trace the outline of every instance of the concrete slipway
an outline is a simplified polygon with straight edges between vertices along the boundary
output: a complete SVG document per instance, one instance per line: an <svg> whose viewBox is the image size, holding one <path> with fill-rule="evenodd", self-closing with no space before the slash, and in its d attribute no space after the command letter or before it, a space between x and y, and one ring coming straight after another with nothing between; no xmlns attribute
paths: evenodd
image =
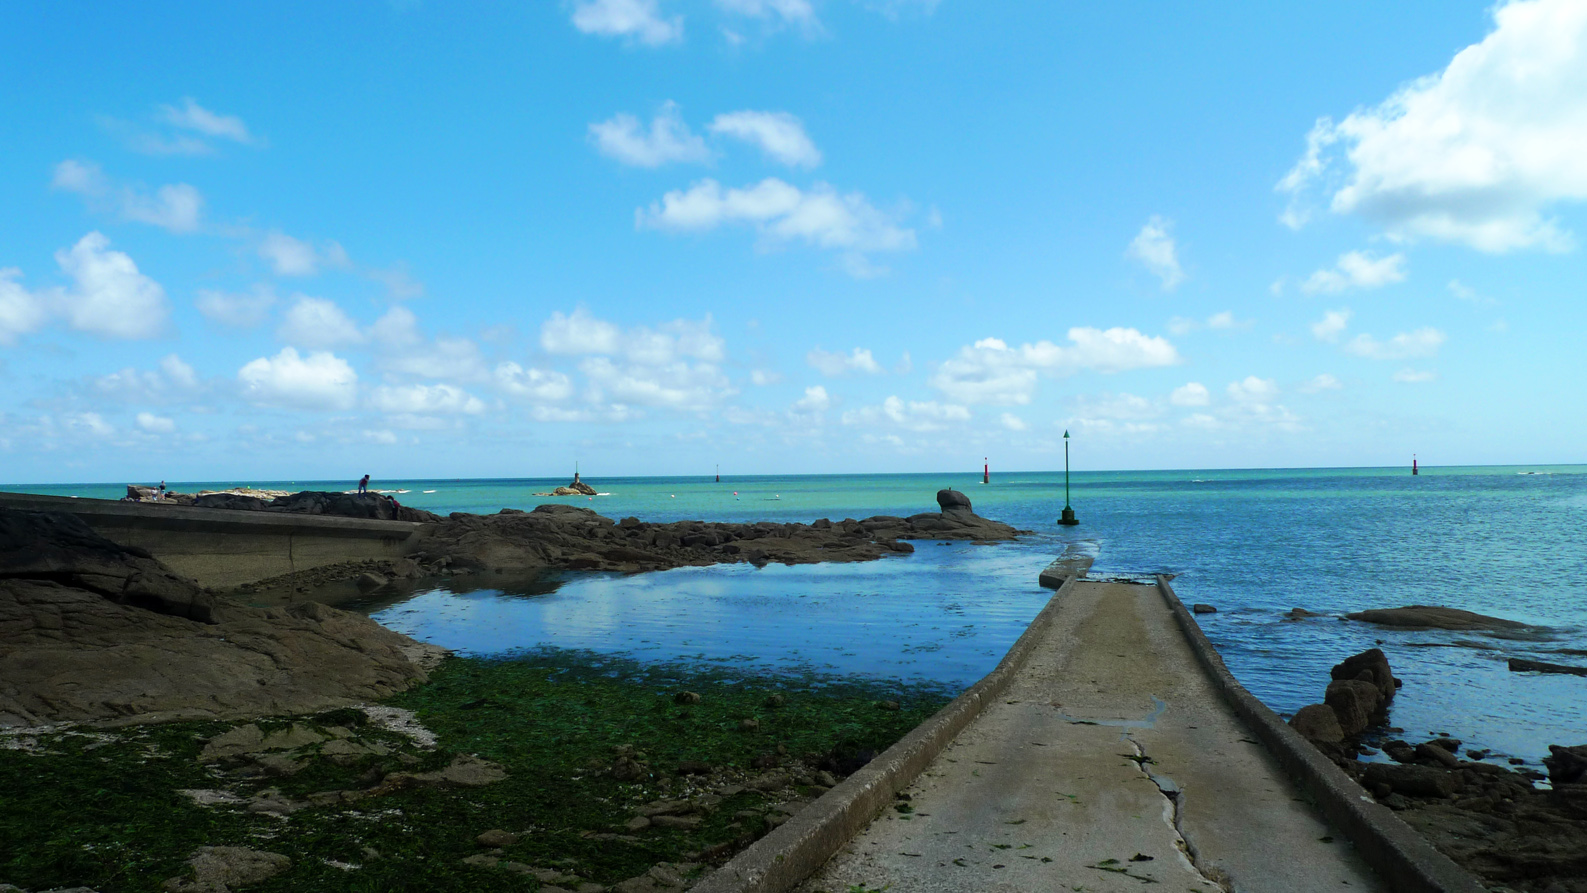
<svg viewBox="0 0 1587 893"><path fill-rule="evenodd" d="M1167 585L1081 582L1070 577L997 670L931 720L696 887L696 892L889 890L895 893L1137 890L1147 885L1166 891L1478 891L1484 888L1414 834L1240 688Z"/></svg>

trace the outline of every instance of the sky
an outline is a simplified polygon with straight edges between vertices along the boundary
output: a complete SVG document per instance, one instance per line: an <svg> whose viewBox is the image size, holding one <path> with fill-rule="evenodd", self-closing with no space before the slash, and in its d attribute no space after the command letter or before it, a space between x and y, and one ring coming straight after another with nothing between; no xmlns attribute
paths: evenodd
<svg viewBox="0 0 1587 893"><path fill-rule="evenodd" d="M1075 469L1358 466L1586 463L1587 1L1294 4L975 2L968 0L522 0L475 4L368 0L356 3L146 3L131 11L78 3L6 3L0 18L0 483L564 476L759 474L1061 469L1067 430Z"/></svg>

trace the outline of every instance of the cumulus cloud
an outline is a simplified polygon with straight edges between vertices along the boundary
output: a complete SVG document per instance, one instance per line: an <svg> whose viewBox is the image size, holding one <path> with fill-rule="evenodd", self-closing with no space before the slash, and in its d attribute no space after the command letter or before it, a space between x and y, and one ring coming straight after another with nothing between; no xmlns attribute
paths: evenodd
<svg viewBox="0 0 1587 893"><path fill-rule="evenodd" d="M1164 291L1172 291L1186 278L1177 256L1177 246L1169 231L1174 223L1168 219L1154 214L1131 242L1126 252L1126 257L1139 261L1154 275L1160 279Z"/></svg>
<svg viewBox="0 0 1587 893"><path fill-rule="evenodd" d="M600 399L610 398L614 403L667 408L682 411L699 411L711 408L733 393L727 379L715 365L708 363L673 362L655 365L618 364L603 355L585 359L580 365L580 369L592 385Z"/></svg>
<svg viewBox="0 0 1587 893"><path fill-rule="evenodd" d="M174 420L168 417L163 417L147 412L139 412L136 416L136 422L139 428L149 433L160 434L175 432L176 428Z"/></svg>
<svg viewBox="0 0 1587 893"><path fill-rule="evenodd" d="M211 321L222 325L241 328L251 327L263 322L277 298L268 285L258 284L249 293L228 293L212 290L199 290L195 305L201 314Z"/></svg>
<svg viewBox="0 0 1587 893"><path fill-rule="evenodd" d="M818 413L823 412L830 408L832 401L824 386L817 385L805 388L804 396L793 404L794 411L804 413Z"/></svg>
<svg viewBox="0 0 1587 893"><path fill-rule="evenodd" d="M917 245L914 229L903 227L895 217L876 208L859 192L843 195L822 182L805 191L776 178L769 178L743 189L725 189L712 178L699 181L686 190L670 191L647 208L636 209L636 227L676 232L707 231L724 225L741 224L754 227L769 247L795 242L844 251L850 260L848 271L861 277L878 272L864 257L869 253L913 250Z"/></svg>
<svg viewBox="0 0 1587 893"><path fill-rule="evenodd" d="M192 232L200 228L204 199L195 187L182 183L161 186L151 195L134 186L114 184L95 163L66 160L56 166L52 179L52 188L81 195L93 210L117 214L123 220L150 224L178 233Z"/></svg>
<svg viewBox="0 0 1587 893"><path fill-rule="evenodd" d="M1322 319L1312 324L1310 328L1315 338L1321 341L1330 342L1337 342L1346 329L1353 314L1351 310L1347 308L1327 311Z"/></svg>
<svg viewBox="0 0 1587 893"><path fill-rule="evenodd" d="M344 249L335 241L328 241L318 249L309 243L295 238L278 231L271 231L262 238L257 248L258 255L269 263L274 273L283 276L313 276L323 267L347 268L351 263Z"/></svg>
<svg viewBox="0 0 1587 893"><path fill-rule="evenodd" d="M378 411L386 413L413 414L479 414L486 410L484 402L455 386L444 384L432 385L382 386L375 389L370 396L370 405Z"/></svg>
<svg viewBox="0 0 1587 893"><path fill-rule="evenodd" d="M1308 136L1306 153L1277 187L1295 196L1283 219L1293 227L1305 223L1304 194L1315 185L1330 193L1329 206L1334 213L1357 214L1382 225L1393 238L1423 237L1462 243L1489 253L1531 247L1566 251L1574 239L1544 214L1558 204L1587 199L1587 6L1576 0L1502 2L1493 9L1494 29L1480 42L1460 51L1443 71L1413 81L1373 108L1356 111L1337 123L1322 117Z"/></svg>
<svg viewBox="0 0 1587 893"><path fill-rule="evenodd" d="M576 0L571 21L580 32L607 37L619 37L651 46L657 46L681 41L683 37L683 17L663 18L657 0Z"/></svg>
<svg viewBox="0 0 1587 893"><path fill-rule="evenodd" d="M1371 289L1402 281L1406 278L1404 254L1397 253L1376 259L1366 252L1352 251L1340 256L1334 268L1317 270L1301 284L1301 290L1309 294L1324 293L1336 293L1353 288Z"/></svg>
<svg viewBox="0 0 1587 893"><path fill-rule="evenodd" d="M169 310L163 287L141 273L129 255L109 249L109 240L97 231L85 235L73 248L55 251L55 259L64 273L74 281L70 287L55 293L70 325L79 330L104 337L134 339L155 337L164 330Z"/></svg>
<svg viewBox="0 0 1587 893"><path fill-rule="evenodd" d="M1028 430L1028 424L1022 419L1010 413L1004 412L1000 418L1000 422L1005 429L1012 432L1023 432Z"/></svg>
<svg viewBox="0 0 1587 893"><path fill-rule="evenodd" d="M886 427L893 426L916 432L938 431L970 420L971 414L967 408L959 405L939 403L935 401L904 401L896 396L890 396L879 406L871 406L845 412L842 417L842 424L871 427L880 426Z"/></svg>
<svg viewBox="0 0 1587 893"><path fill-rule="evenodd" d="M1002 405L1030 403L1040 373L1059 376L1085 370L1112 373L1135 369L1173 365L1182 362L1177 350L1164 338L1145 335L1132 328L1098 329L1078 326L1068 331L1069 344L1061 346L1045 340L1012 348L1000 339L986 338L964 348L941 365L929 383L951 399L961 403Z"/></svg>
<svg viewBox="0 0 1587 893"><path fill-rule="evenodd" d="M677 104L669 101L664 104L652 120L648 132L635 115L620 113L605 121L589 124L589 136L601 153L626 165L653 168L674 162L704 163L712 160L712 154L702 138L691 132L680 116Z"/></svg>
<svg viewBox="0 0 1587 893"><path fill-rule="evenodd" d="M256 147L262 143L238 116L217 113L200 105L193 98L185 97L179 105L160 105L154 119L165 128L153 130L145 126L110 117L100 117L100 125L123 140L132 150L150 155L208 155L215 151L211 140L223 140Z"/></svg>
<svg viewBox="0 0 1587 893"><path fill-rule="evenodd" d="M1210 330L1223 330L1246 329L1254 324L1254 320L1238 320L1231 311L1224 311L1213 315L1203 321L1182 317L1175 317L1169 323L1169 329L1172 334L1179 335L1189 334L1204 327Z"/></svg>
<svg viewBox="0 0 1587 893"><path fill-rule="evenodd" d="M380 359L380 368L389 375L427 380L484 381L492 378L492 372L477 344L468 338L439 336L432 342L426 343L422 341L405 349L388 353Z"/></svg>
<svg viewBox="0 0 1587 893"><path fill-rule="evenodd" d="M572 380L566 375L556 371L526 368L514 362L504 362L497 365L494 372L495 382L502 391L512 396L539 403L564 401L571 397L574 391Z"/></svg>
<svg viewBox="0 0 1587 893"><path fill-rule="evenodd" d="M95 393L124 403L167 403L188 400L200 394L202 386L195 370L175 353L162 358L156 370L140 370L130 367L93 379L92 385Z"/></svg>
<svg viewBox="0 0 1587 893"><path fill-rule="evenodd" d="M1170 395L1170 401L1173 405L1185 407L1198 406L1207 406L1210 402L1210 394L1207 388L1198 382L1190 382L1172 391Z"/></svg>
<svg viewBox="0 0 1587 893"><path fill-rule="evenodd" d="M758 147L768 157L786 166L812 168L821 164L822 155L808 135L801 120L790 113L745 110L717 115L707 129L714 134L742 140Z"/></svg>
<svg viewBox="0 0 1587 893"><path fill-rule="evenodd" d="M756 18L773 20L782 23L798 25L808 30L819 29L819 23L810 0L716 0L716 5L726 11Z"/></svg>
<svg viewBox="0 0 1587 893"><path fill-rule="evenodd" d="M289 408L344 411L354 407L357 394L357 375L346 361L329 352L316 352L302 357L294 347L284 347L275 357L254 359L237 372L243 397L253 403Z"/></svg>
<svg viewBox="0 0 1587 893"><path fill-rule="evenodd" d="M1428 357L1435 355L1447 336L1437 328L1425 327L1408 333L1401 333L1386 341L1380 341L1365 333L1358 335L1344 346L1347 352L1366 358L1380 360L1398 360Z"/></svg>
<svg viewBox="0 0 1587 893"><path fill-rule="evenodd" d="M0 346L10 346L16 343L19 336L30 333L43 325L49 316L45 300L29 291L17 281L23 275L18 268L0 268Z"/></svg>
<svg viewBox="0 0 1587 893"><path fill-rule="evenodd" d="M424 340L418 329L416 314L405 307L393 307L373 323L368 333L371 340L379 346L391 349L398 349L414 346Z"/></svg>
<svg viewBox="0 0 1587 893"><path fill-rule="evenodd" d="M841 377L852 373L881 374L884 370L874 358L870 350L856 347L848 355L841 352L828 352L818 346L807 353L806 359L808 364L829 377Z"/></svg>
<svg viewBox="0 0 1587 893"><path fill-rule="evenodd" d="M293 345L310 348L328 348L364 342L365 338L356 325L337 304L328 300L299 295L286 313L276 335L282 340Z"/></svg>
<svg viewBox="0 0 1587 893"><path fill-rule="evenodd" d="M1241 381L1231 382L1227 387L1227 392L1232 399L1240 403L1251 403L1264 404L1273 403L1280 395L1280 390L1275 381L1270 379L1261 379L1255 376L1249 376Z"/></svg>
<svg viewBox="0 0 1587 893"><path fill-rule="evenodd" d="M712 331L713 321L710 314L700 320L675 320L653 328L641 326L624 330L612 323L595 318L585 308L579 307L566 316L558 310L542 325L540 343L548 353L560 355L581 355L598 354L618 356L642 365L660 365L686 359L717 363L726 358L725 342Z"/></svg>

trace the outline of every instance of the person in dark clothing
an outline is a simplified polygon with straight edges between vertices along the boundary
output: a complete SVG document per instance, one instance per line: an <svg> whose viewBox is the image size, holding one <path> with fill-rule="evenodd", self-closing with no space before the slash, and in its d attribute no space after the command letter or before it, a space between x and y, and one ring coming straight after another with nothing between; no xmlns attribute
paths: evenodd
<svg viewBox="0 0 1587 893"><path fill-rule="evenodd" d="M368 486L370 479L370 475L365 474L359 482L358 485L358 494L366 494L368 490Z"/></svg>

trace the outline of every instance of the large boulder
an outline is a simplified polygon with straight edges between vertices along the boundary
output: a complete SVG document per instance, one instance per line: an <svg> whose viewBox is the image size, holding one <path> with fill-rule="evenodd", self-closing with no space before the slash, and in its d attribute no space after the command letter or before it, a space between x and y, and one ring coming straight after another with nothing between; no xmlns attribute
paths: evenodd
<svg viewBox="0 0 1587 893"><path fill-rule="evenodd" d="M251 496L229 493L213 493L200 495L194 498L193 505L197 507L234 510L261 511L267 506L267 502L263 499Z"/></svg>
<svg viewBox="0 0 1587 893"><path fill-rule="evenodd" d="M1414 605L1389 609L1375 609L1352 613L1345 615L1348 619L1401 628L1431 628L1451 630L1485 631L1528 629L1527 624L1459 609L1437 606Z"/></svg>
<svg viewBox="0 0 1587 893"><path fill-rule="evenodd" d="M1587 745L1568 747L1557 745L1549 745L1551 756L1543 758L1543 762L1548 769L1551 783L1558 785L1579 783L1587 779Z"/></svg>
<svg viewBox="0 0 1587 893"><path fill-rule="evenodd" d="M1301 735L1315 744L1340 744L1344 739L1344 733L1337 717L1332 708L1324 704L1313 704L1301 708L1290 721L1290 725Z"/></svg>
<svg viewBox="0 0 1587 893"><path fill-rule="evenodd" d="M1326 688L1325 703L1335 714L1343 734L1348 737L1357 736L1367 728L1378 715L1383 696L1374 683L1361 679L1339 679L1331 682Z"/></svg>
<svg viewBox="0 0 1587 893"><path fill-rule="evenodd" d="M266 506L266 511L330 515L355 518L425 522L439 522L440 517L431 512L402 506L393 498L384 494L369 493L361 494L323 491L303 491L275 499Z"/></svg>
<svg viewBox="0 0 1587 893"><path fill-rule="evenodd" d="M114 603L129 605L205 623L214 623L216 600L194 582L173 573L144 550L121 546L99 535L78 517L63 513L32 512L0 509L0 580L45 580L88 591Z"/></svg>
<svg viewBox="0 0 1587 893"><path fill-rule="evenodd" d="M943 512L955 511L972 512L971 502L965 494L950 488L938 490L936 497L937 503Z"/></svg>
<svg viewBox="0 0 1587 893"><path fill-rule="evenodd" d="M1347 658L1342 662L1331 669L1331 679L1336 680L1361 680L1369 682L1376 687L1385 705L1392 699L1399 685L1393 675L1386 655L1376 647Z"/></svg>

